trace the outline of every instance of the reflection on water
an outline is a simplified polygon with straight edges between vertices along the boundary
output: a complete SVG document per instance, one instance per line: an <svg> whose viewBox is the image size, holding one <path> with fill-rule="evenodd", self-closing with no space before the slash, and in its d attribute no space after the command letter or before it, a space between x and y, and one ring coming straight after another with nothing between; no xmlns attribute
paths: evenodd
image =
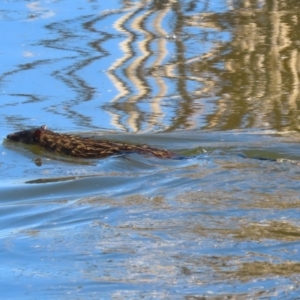
<svg viewBox="0 0 300 300"><path fill-rule="evenodd" d="M236 298L246 299L266 297L297 298L299 293L299 172L298 108L299 104L298 54L299 44L299 1L278 0L270 1L195 1L191 0L167 1L146 0L142 1L53 0L25 1L3 1L0 10L1 45L0 88L1 139L15 130L47 124L49 128L63 132L83 132L87 135L165 148L189 157L182 160L166 160L134 154L118 156L100 160L79 160L50 153L38 147L3 142L0 146L0 196L1 292L4 298L79 299L113 299ZM254 157L266 157L274 160L259 160Z"/></svg>
<svg viewBox="0 0 300 300"><path fill-rule="evenodd" d="M14 26L19 32L19 40L4 37L5 46L2 55L5 60L0 77L2 105L6 112L5 116L6 122L27 125L31 123L40 123L45 119L50 126L74 128L68 124L75 123L77 128L111 128L135 132L144 131L186 129L193 128L228 129L258 127L280 130L298 130L299 81L298 76L298 34L297 1L277 1L270 3L238 1L229 6L219 3L184 1L172 2L142 1L119 4L113 2L104 7L93 1L84 5L86 12L71 8L69 17L59 13L59 4L51 1L30 3L26 6L21 2L8 3L3 15L6 26ZM10 51L12 46L16 49L13 56ZM26 111L18 113L25 106Z"/></svg>

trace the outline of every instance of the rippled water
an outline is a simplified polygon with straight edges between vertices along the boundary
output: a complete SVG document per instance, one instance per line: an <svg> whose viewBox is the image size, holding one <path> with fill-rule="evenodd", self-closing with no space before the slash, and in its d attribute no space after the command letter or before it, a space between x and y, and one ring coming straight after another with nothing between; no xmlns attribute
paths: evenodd
<svg viewBox="0 0 300 300"><path fill-rule="evenodd" d="M216 133L183 132L175 134L129 135L125 138L134 141L141 140L190 154L189 158L182 160L164 160L132 154L96 161L67 161L41 154L43 166L37 167L33 161L36 156L31 148L19 147L5 143L3 149L7 153L1 157L2 173L6 179L1 189L2 198L0 211L2 255L5 297L17 297L24 294L29 297L92 298L167 298L223 295L235 295L253 297L297 294L299 265L295 259L299 248L299 166L296 161L278 162L246 158L241 155L253 156L289 157L294 160L299 159L295 154L298 144L284 141L286 137L267 137L262 133L248 134L244 132Z"/></svg>
<svg viewBox="0 0 300 300"><path fill-rule="evenodd" d="M285 32L285 23L296 27L296 18L282 19L283 25L275 16L294 13L291 3L270 6L262 1L248 6L244 3L226 4L222 1L90 1L6 1L0 4L2 39L0 77L0 135L3 139L0 149L0 204L1 296L6 299L139 299L240 299L274 298L295 299L299 293L299 221L300 162L297 108L299 101L294 48L284 48L297 40ZM53 130L106 139L153 145L180 153L185 159L161 159L134 154L122 155L98 160L76 159L48 152L35 145L18 144L6 140L5 136L15 130L46 124ZM282 25L281 35L276 30L276 21ZM265 35L275 39L262 42Z"/></svg>

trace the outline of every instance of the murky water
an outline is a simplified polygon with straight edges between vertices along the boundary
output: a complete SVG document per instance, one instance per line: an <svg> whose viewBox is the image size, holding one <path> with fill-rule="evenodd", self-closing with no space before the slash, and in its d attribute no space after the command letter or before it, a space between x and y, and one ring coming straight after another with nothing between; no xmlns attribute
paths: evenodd
<svg viewBox="0 0 300 300"><path fill-rule="evenodd" d="M298 1L250 1L106 1L67 1L5 1L0 6L2 37L0 77L0 135L4 142L0 146L0 190L1 296L6 299L216 299L296 298L299 293L300 188L298 42ZM48 152L35 145L16 144L5 139L7 134L17 130L45 124L52 130L134 143L148 144L177 152L187 158L166 160L134 154L122 155L100 160L76 159Z"/></svg>

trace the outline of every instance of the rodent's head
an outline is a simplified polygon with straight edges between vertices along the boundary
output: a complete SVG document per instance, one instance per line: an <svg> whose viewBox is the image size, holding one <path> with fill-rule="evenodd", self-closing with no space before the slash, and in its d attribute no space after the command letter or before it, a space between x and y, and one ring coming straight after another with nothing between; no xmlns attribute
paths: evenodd
<svg viewBox="0 0 300 300"><path fill-rule="evenodd" d="M7 135L7 139L13 141L21 142L29 144L34 144L38 143L40 138L40 134L46 129L46 125L44 125L38 128L27 130L25 130L17 132Z"/></svg>

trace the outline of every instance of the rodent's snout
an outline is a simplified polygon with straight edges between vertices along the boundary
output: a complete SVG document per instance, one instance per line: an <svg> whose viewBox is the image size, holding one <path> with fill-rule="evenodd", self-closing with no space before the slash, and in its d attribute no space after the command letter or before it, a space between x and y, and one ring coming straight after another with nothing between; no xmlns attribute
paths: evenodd
<svg viewBox="0 0 300 300"><path fill-rule="evenodd" d="M15 139L13 134L8 134L6 138L9 140L17 140Z"/></svg>

